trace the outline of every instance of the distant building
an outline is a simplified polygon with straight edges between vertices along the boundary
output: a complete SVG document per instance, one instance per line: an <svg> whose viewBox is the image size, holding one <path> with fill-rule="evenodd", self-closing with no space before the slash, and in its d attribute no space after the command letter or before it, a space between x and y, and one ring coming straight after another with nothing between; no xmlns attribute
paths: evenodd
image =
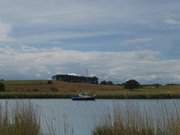
<svg viewBox="0 0 180 135"><path fill-rule="evenodd" d="M81 76L71 75L61 74L56 75L52 76L52 79L55 80L63 81L67 82L80 83L85 83L98 84L98 78L96 76L90 77Z"/></svg>

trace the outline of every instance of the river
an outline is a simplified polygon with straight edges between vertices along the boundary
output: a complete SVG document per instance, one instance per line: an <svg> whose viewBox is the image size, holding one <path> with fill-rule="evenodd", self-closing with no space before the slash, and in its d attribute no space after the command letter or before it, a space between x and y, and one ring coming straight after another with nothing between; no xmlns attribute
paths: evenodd
<svg viewBox="0 0 180 135"><path fill-rule="evenodd" d="M136 109L141 111L148 110L148 112L156 118L160 116L165 115L162 111L162 106L166 107L168 111L168 115L173 115L175 112L175 105L177 109L178 108L180 107L180 101L179 99L175 100L107 100L85 101L73 101L69 99L32 99L30 100L26 99L27 100L23 99L24 100L0 100L0 104L4 104L8 101L8 104L9 108L13 108L17 103L26 103L31 102L31 103L41 116L42 130L44 135L48 135L48 132L47 127L53 127L53 129L56 133L58 135L63 135L64 133L67 135L91 135L92 130L106 117L104 116L113 115L115 108L119 108L120 110L124 110L124 114L127 108L131 110L132 108L132 110Z"/></svg>

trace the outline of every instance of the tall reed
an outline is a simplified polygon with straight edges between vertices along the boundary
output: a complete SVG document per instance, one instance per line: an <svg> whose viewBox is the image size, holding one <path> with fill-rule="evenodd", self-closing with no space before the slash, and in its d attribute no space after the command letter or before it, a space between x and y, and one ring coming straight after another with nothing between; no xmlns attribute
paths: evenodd
<svg viewBox="0 0 180 135"><path fill-rule="evenodd" d="M128 109L124 112L123 112L119 109L115 109L113 116L109 117L107 118L109 119L105 119L103 123L99 124L94 130L92 134L95 135L180 135L180 109L176 106L174 107L175 111L174 115L169 115L168 107L166 106L160 106L162 107L162 111L160 114L160 116L156 116L156 118L153 118L152 115L153 110L149 110L143 109L143 113L138 109L132 110L132 108L126 108Z"/></svg>
<svg viewBox="0 0 180 135"><path fill-rule="evenodd" d="M0 106L0 135L40 135L40 119L31 104L27 105L16 106L15 110L9 112L7 103L5 106L5 107Z"/></svg>

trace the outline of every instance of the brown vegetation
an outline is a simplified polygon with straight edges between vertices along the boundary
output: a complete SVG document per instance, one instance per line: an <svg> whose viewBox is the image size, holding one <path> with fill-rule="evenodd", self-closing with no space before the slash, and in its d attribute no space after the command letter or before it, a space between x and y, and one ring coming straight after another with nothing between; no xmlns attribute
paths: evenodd
<svg viewBox="0 0 180 135"><path fill-rule="evenodd" d="M134 98L139 99L137 98L145 99L150 98L148 99L155 98L180 98L180 85L163 85L165 86L159 85L149 85L145 85L135 89L132 91L123 87L122 85L100 85L84 83L70 83L59 81L53 81L49 82L48 80L34 80L32 81L4 81L3 83L5 84L6 92L2 93L0 93L0 97L2 98L17 97L26 97L30 98L34 97L39 98L49 98L68 98L80 92L84 91L98 95L97 96L97 98L116 98L120 99L123 98Z"/></svg>
<svg viewBox="0 0 180 135"><path fill-rule="evenodd" d="M12 114L8 112L8 107L6 104L5 109L2 106L0 109L0 135L40 135L40 120L38 116L30 104L26 106L16 106L16 110L12 111L15 112Z"/></svg>
<svg viewBox="0 0 180 135"><path fill-rule="evenodd" d="M147 112L142 114L140 110L133 111L132 108L127 109L127 111L123 113L120 111L122 110L116 111L115 110L114 117L113 119L111 116L108 116L108 120L107 118L104 123L101 124L94 129L93 135L180 135L180 111L179 109L175 107L176 112L173 116L169 116L168 109L166 106L162 107L163 110L161 116L155 119L153 119L150 109L149 112Z"/></svg>
<svg viewBox="0 0 180 135"><path fill-rule="evenodd" d="M23 82L21 83L16 83L16 81L13 81L6 83L6 89L7 91L16 92L32 92L36 91L43 92L48 92L52 91L61 92L77 92L82 91L82 90L95 92L96 91L117 91L122 90L122 86L100 85L91 84L85 83L70 83L59 81L52 81L51 85L50 83L49 85L48 81L39 81L39 83L34 81L33 80L31 84L30 82L28 83Z"/></svg>

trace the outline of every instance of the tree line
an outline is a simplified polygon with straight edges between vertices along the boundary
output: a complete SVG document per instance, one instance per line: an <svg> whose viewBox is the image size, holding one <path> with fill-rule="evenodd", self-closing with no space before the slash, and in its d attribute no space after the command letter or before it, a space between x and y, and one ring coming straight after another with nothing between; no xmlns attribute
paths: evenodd
<svg viewBox="0 0 180 135"><path fill-rule="evenodd" d="M135 89L140 87L142 85L137 81L132 79L130 80L129 80L122 84L115 84L111 81L108 81L104 80L100 82L100 85L121 85L125 87L123 88L130 89Z"/></svg>

